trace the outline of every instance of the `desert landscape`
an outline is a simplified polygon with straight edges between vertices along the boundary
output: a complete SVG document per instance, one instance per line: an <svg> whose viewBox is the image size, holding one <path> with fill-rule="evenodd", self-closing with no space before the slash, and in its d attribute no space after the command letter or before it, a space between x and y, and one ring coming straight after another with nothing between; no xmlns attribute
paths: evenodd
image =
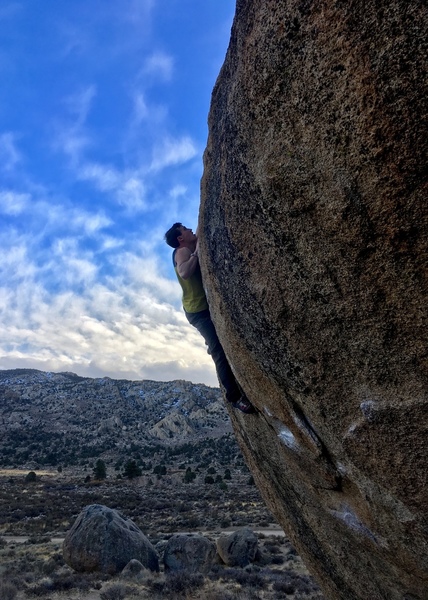
<svg viewBox="0 0 428 600"><path fill-rule="evenodd" d="M175 598L222 600L294 599L321 600L321 591L263 501L233 435L229 419L218 389L181 381L167 383L146 381L135 382L80 378L70 373L53 374L30 370L0 371L0 421L2 433L0 444L0 600L20 600L40 597L49 600L105 600ZM82 511L90 505L101 505L117 511L141 530L155 548L159 558L159 573L144 569L136 574L89 572L76 572L64 560L63 541ZM166 571L163 561L164 546L176 534L183 533L203 536L215 543L219 536L245 529L255 532L258 539L254 559L244 567L228 566L217 556L208 572Z"/></svg>
<svg viewBox="0 0 428 600"><path fill-rule="evenodd" d="M0 472L1 505L0 564L0 599L7 600L41 597L50 600L101 600L181 598L205 598L209 600L260 599L294 599L321 600L323 596L297 553L265 507L249 475L233 470L227 484L197 482L198 475L192 483L184 483L185 470L180 469L159 479L153 474L126 480L84 481L84 474L71 476L49 470L37 471L35 479L23 470L5 469ZM122 575L111 576L100 573L77 573L65 563L62 551L63 539L79 513L86 505L98 503L114 508L133 520L144 532L159 553L160 571L155 573L145 569L134 576ZM223 532L230 533L245 527L254 531L259 539L255 561L243 568L226 566L219 558L207 574L186 571L166 572L162 562L162 550L166 541L179 532L199 533L213 541Z"/></svg>

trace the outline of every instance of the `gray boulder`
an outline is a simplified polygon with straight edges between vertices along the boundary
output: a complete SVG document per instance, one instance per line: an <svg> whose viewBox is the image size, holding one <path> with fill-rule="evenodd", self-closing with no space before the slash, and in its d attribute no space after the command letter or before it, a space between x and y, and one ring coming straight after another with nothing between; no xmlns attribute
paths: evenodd
<svg viewBox="0 0 428 600"><path fill-rule="evenodd" d="M135 559L131 559L122 571L121 575L126 578L131 579L137 577L146 571L144 566L139 560Z"/></svg>
<svg viewBox="0 0 428 600"><path fill-rule="evenodd" d="M215 544L202 535L186 534L177 534L169 539L164 551L164 560L165 570L174 571L186 570L193 572L199 571L205 573L209 571L214 561L216 554Z"/></svg>
<svg viewBox="0 0 428 600"><path fill-rule="evenodd" d="M147 568L153 571L159 571L158 558L155 549L145 535L131 520L124 517L115 510L101 505L88 505L80 514L65 538L63 545L63 556L66 563L75 570L79 572L92 572L97 571L110 574L120 573L132 559L137 559Z"/></svg>
<svg viewBox="0 0 428 600"><path fill-rule="evenodd" d="M254 561L257 551L258 539L255 533L248 529L244 529L230 534L221 534L217 540L217 552L224 563L229 566L238 566L243 567Z"/></svg>

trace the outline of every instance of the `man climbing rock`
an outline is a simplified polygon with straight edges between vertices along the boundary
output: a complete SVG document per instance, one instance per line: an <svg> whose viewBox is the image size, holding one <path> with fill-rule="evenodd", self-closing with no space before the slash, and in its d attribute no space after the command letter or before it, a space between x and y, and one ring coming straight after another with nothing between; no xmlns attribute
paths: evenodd
<svg viewBox="0 0 428 600"><path fill-rule="evenodd" d="M225 391L226 399L236 408L247 414L254 413L255 409L239 388L218 337L210 315L209 307L203 286L198 256L198 246L197 237L192 230L176 222L165 234L165 240L174 250L172 257L175 271L183 292L183 306L185 314L190 324L194 326L203 336L208 347L208 351L214 361L218 378Z"/></svg>

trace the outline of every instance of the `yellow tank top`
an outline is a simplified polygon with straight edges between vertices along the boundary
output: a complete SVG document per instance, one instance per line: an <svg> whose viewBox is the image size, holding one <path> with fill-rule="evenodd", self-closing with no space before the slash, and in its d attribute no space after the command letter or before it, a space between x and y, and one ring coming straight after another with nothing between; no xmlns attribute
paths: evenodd
<svg viewBox="0 0 428 600"><path fill-rule="evenodd" d="M182 279L178 273L175 261L175 250L173 256L173 262L175 271L179 282L183 291L182 301L184 310L189 313L196 313L208 309L208 304L203 286L201 273L199 265L197 267L193 275L187 279Z"/></svg>

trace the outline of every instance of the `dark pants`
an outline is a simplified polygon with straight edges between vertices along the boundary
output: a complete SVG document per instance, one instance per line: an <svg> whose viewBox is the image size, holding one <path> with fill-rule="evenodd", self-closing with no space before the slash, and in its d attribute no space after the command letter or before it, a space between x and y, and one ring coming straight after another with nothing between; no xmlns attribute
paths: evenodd
<svg viewBox="0 0 428 600"><path fill-rule="evenodd" d="M208 353L212 356L216 369L218 378L225 391L227 400L231 402L237 401L240 397L241 393L218 337L213 323L211 319L209 309L195 313L190 313L184 312L190 324L196 328L202 335L208 347Z"/></svg>

